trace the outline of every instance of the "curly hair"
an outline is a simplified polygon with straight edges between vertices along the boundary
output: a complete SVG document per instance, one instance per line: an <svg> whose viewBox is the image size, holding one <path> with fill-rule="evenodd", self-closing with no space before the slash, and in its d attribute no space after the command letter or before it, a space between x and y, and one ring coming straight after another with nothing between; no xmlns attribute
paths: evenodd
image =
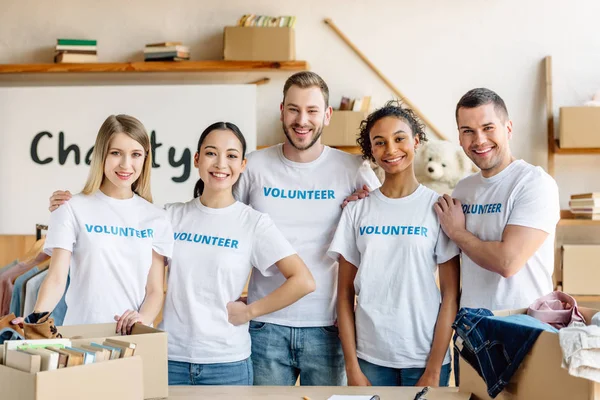
<svg viewBox="0 0 600 400"><path fill-rule="evenodd" d="M411 129L413 137L418 136L421 142L427 141L425 130L425 126L420 120L412 109L403 106L403 103L399 100L390 100L383 107L371 113L366 119L361 122L359 135L357 139L357 143L361 147L363 159L375 162L372 152L370 136L370 132L376 122L386 117L395 117L405 122Z"/></svg>

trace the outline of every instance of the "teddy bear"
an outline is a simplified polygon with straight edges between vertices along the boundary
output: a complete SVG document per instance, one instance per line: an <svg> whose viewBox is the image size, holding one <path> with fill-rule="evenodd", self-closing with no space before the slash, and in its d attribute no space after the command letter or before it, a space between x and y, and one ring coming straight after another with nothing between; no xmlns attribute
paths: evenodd
<svg viewBox="0 0 600 400"><path fill-rule="evenodd" d="M416 151L414 169L417 180L425 186L441 194L447 194L451 195L454 188L458 182L470 172L473 166L472 162L466 156L462 148L449 141L428 139L428 141L421 144Z"/></svg>

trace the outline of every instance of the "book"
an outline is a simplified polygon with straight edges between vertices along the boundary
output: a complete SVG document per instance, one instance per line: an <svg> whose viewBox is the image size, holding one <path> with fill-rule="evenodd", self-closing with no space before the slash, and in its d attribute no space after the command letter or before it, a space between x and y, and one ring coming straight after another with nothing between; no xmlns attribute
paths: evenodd
<svg viewBox="0 0 600 400"><path fill-rule="evenodd" d="M364 96L362 100L362 103L361 108L359 111L366 113L368 113L370 109L371 100L371 96Z"/></svg>
<svg viewBox="0 0 600 400"><path fill-rule="evenodd" d="M78 46L64 45L60 45L55 47L55 51L59 51L68 50L76 51L97 52L97 47L95 46Z"/></svg>
<svg viewBox="0 0 600 400"><path fill-rule="evenodd" d="M55 56L57 56L59 54L86 54L97 55L97 51L93 50L59 50L55 51Z"/></svg>
<svg viewBox="0 0 600 400"><path fill-rule="evenodd" d="M593 193L576 194L570 196L571 200L580 199L600 199L600 192L595 192Z"/></svg>
<svg viewBox="0 0 600 400"><path fill-rule="evenodd" d="M190 54L189 53L179 52L158 52L156 53L151 53L145 54L145 59L162 58L176 57L181 58L189 58Z"/></svg>
<svg viewBox="0 0 600 400"><path fill-rule="evenodd" d="M40 372L41 368L41 356L39 355L30 354L24 351L20 350L8 350L6 354L5 361L5 366L12 368L25 372L30 373L35 373Z"/></svg>
<svg viewBox="0 0 600 400"><path fill-rule="evenodd" d="M190 51L189 47L187 46L177 45L179 46L171 46L157 47L145 48L144 50L144 54L160 53L169 52L176 52L189 53Z"/></svg>
<svg viewBox="0 0 600 400"><path fill-rule="evenodd" d="M81 345L76 347L95 353L95 362L101 362L110 360L111 352L110 350L94 347L90 345Z"/></svg>
<svg viewBox="0 0 600 400"><path fill-rule="evenodd" d="M66 347L63 349L57 349L56 351L63 354L67 354L68 356L67 367L82 365L84 365L85 357L84 353L72 350Z"/></svg>
<svg viewBox="0 0 600 400"><path fill-rule="evenodd" d="M572 207L600 207L600 198L590 198L588 199L574 199L569 201L569 206Z"/></svg>
<svg viewBox="0 0 600 400"><path fill-rule="evenodd" d="M85 54L66 54L62 53L55 56L54 61L56 63L93 63L98 62L97 55Z"/></svg>
<svg viewBox="0 0 600 400"><path fill-rule="evenodd" d="M77 352L83 354L84 357L83 362L84 365L91 364L95 362L95 352L93 352L79 348L75 347L66 347L65 350Z"/></svg>
<svg viewBox="0 0 600 400"><path fill-rule="evenodd" d="M178 46L182 45L182 42L175 41L173 42L164 42L158 43L146 44L145 47L167 47Z"/></svg>
<svg viewBox="0 0 600 400"><path fill-rule="evenodd" d="M574 214L595 214L600 213L600 209L598 208L575 208L570 211Z"/></svg>
<svg viewBox="0 0 600 400"><path fill-rule="evenodd" d="M96 46L97 44L97 40L77 39L57 39L57 45L68 45L89 46Z"/></svg>
<svg viewBox="0 0 600 400"><path fill-rule="evenodd" d="M342 97L342 98L339 109L340 111L349 110L350 110L350 105L351 101L350 98L346 97Z"/></svg>
<svg viewBox="0 0 600 400"><path fill-rule="evenodd" d="M110 360L121 358L121 349L116 347L110 346L101 345L96 343L91 343L90 346L98 348L105 349L111 352Z"/></svg>
<svg viewBox="0 0 600 400"><path fill-rule="evenodd" d="M52 346L71 346L71 339L47 339L25 340L19 340L5 341L3 351L3 359L6 360L6 352L9 350L16 350L22 346L27 346L30 348L36 348Z"/></svg>
<svg viewBox="0 0 600 400"><path fill-rule="evenodd" d="M106 346L116 347L121 349L121 358L124 358L133 356L135 352L136 347L137 346L133 343L112 339L106 339L102 344Z"/></svg>
<svg viewBox="0 0 600 400"><path fill-rule="evenodd" d="M352 111L361 111L363 102L363 100L362 98L358 98L354 100L352 107Z"/></svg>
<svg viewBox="0 0 600 400"><path fill-rule="evenodd" d="M171 57L163 57L159 58L152 58L146 59L143 61L150 62L164 62L183 61L189 61L189 58Z"/></svg>
<svg viewBox="0 0 600 400"><path fill-rule="evenodd" d="M592 214L575 214L573 215L574 219L579 219L584 220L582 219L589 220L600 220L600 213L596 213Z"/></svg>
<svg viewBox="0 0 600 400"><path fill-rule="evenodd" d="M54 370L58 369L59 359L59 353L54 352L50 350L43 348L30 348L28 349L22 350L33 355L39 355L41 358L41 371L47 371Z"/></svg>

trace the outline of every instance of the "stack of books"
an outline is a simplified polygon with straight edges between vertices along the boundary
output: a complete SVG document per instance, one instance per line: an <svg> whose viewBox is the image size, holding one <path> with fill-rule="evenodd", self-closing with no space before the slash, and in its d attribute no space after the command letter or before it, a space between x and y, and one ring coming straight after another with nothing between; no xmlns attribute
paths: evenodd
<svg viewBox="0 0 600 400"><path fill-rule="evenodd" d="M13 340L4 342L0 348L3 352L3 358L5 366L33 374L38 372L108 361L135 356L136 344L107 338L101 344L93 342L86 344L75 345L68 339Z"/></svg>
<svg viewBox="0 0 600 400"><path fill-rule="evenodd" d="M600 192L595 193L591 193L571 195L569 203L570 209L574 217L578 218L596 220L600 220Z"/></svg>
<svg viewBox="0 0 600 400"><path fill-rule="evenodd" d="M57 43L55 51L54 62L57 63L93 63L98 61L97 56L97 40L73 39L57 39Z"/></svg>
<svg viewBox="0 0 600 400"><path fill-rule="evenodd" d="M294 28L296 21L296 16L284 16L276 17L260 15L248 14L242 16L238 22L236 26L247 27L287 27Z"/></svg>
<svg viewBox="0 0 600 400"><path fill-rule="evenodd" d="M144 51L144 61L179 61L190 60L190 51L188 46L184 46L181 42L164 42L160 43L146 44Z"/></svg>
<svg viewBox="0 0 600 400"><path fill-rule="evenodd" d="M369 113L371 102L371 96L364 96L361 98L356 98L352 99L347 97L342 97L339 109L341 111L357 111L365 113Z"/></svg>

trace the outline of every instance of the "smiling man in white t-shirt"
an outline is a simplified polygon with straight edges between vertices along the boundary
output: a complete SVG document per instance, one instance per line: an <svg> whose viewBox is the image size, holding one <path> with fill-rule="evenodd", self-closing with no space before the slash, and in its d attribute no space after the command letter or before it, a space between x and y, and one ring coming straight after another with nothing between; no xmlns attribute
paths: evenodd
<svg viewBox="0 0 600 400"><path fill-rule="evenodd" d="M370 167L361 158L323 145L320 139L323 127L329 123L332 111L328 101L329 93L326 83L316 73L305 71L291 76L284 85L281 118L286 139L284 143L248 154L247 168L234 188L234 194L237 199L268 215L310 269L316 281L316 290L288 307L250 322L255 385L294 385L299 375L301 385L336 386L345 383L345 365L337 328L334 324L336 319L335 306L338 264L326 255L342 213L341 205L346 197L366 184L372 191L381 185ZM280 286L285 279L280 273L268 277L255 270L252 275L248 290L248 303L256 301Z"/></svg>
<svg viewBox="0 0 600 400"><path fill-rule="evenodd" d="M458 182L452 197L446 195L439 200L435 208L444 231L460 247L462 254L462 288L461 307L484 308L492 310L526 308L535 300L553 290L554 247L555 229L560 216L558 189L555 180L541 168L516 159L512 156L509 141L513 133L513 127L504 102L494 91L479 87L466 93L457 104L456 115L460 143L467 156L482 170Z"/></svg>

